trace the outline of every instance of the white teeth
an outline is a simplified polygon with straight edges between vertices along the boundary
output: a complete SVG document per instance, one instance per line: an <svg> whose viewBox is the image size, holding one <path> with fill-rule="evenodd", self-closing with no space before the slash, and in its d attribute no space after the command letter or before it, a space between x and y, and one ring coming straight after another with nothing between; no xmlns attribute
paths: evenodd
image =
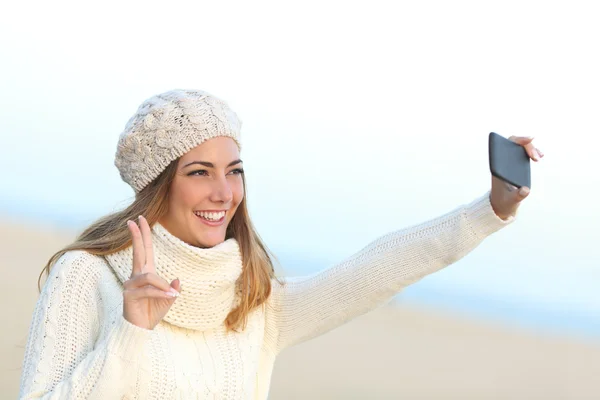
<svg viewBox="0 0 600 400"><path fill-rule="evenodd" d="M220 211L222 212L195 212L196 215L202 218L209 220L215 221L219 220L225 216L225 211Z"/></svg>

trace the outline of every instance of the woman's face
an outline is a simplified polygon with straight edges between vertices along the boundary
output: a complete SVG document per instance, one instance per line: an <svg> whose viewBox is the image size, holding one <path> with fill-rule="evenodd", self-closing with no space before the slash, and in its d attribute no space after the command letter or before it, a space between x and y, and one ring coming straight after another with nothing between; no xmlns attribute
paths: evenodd
<svg viewBox="0 0 600 400"><path fill-rule="evenodd" d="M189 151L179 159L176 173L170 189L167 214L159 221L170 233L189 244L198 247L212 247L224 241L227 228L244 196L242 176L243 169L238 148L233 139L226 137L216 137L205 142Z"/></svg>

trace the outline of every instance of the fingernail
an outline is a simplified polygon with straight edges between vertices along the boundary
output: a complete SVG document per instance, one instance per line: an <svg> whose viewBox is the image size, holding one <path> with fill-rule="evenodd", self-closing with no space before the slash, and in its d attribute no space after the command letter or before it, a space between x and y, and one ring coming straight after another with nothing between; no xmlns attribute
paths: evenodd
<svg viewBox="0 0 600 400"><path fill-rule="evenodd" d="M519 193L521 196L525 196L529 193L529 189L525 187L521 187L519 191Z"/></svg>
<svg viewBox="0 0 600 400"><path fill-rule="evenodd" d="M166 295L172 297L178 297L179 295L179 291L178 293L175 289L171 288L170 290L165 292Z"/></svg>

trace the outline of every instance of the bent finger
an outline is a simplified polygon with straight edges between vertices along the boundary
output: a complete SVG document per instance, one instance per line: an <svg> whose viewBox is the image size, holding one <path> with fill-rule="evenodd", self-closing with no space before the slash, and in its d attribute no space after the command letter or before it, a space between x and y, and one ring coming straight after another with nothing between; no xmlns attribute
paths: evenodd
<svg viewBox="0 0 600 400"><path fill-rule="evenodd" d="M537 161L541 158L536 149L533 145L528 145L524 147L526 148L525 149L527 153L527 154L532 160Z"/></svg>
<svg viewBox="0 0 600 400"><path fill-rule="evenodd" d="M538 155L538 159L542 159L540 158L544 157L544 154L539 148L535 147L534 150L537 154Z"/></svg>
<svg viewBox="0 0 600 400"><path fill-rule="evenodd" d="M126 289L135 289L144 286L148 285L153 286L163 291L171 291L172 288L168 282L159 276L153 273L143 273L135 276L123 284Z"/></svg>
<svg viewBox="0 0 600 400"><path fill-rule="evenodd" d="M521 145L525 150L528 156L535 161L539 161L542 156L538 151L533 144L533 137L524 137L512 136L508 139L515 143Z"/></svg>
<svg viewBox="0 0 600 400"><path fill-rule="evenodd" d="M151 298L162 299L173 299L179 296L178 294L168 291L164 291L152 286L145 286L140 288L127 290L123 291L125 299L133 301L138 300Z"/></svg>
<svg viewBox="0 0 600 400"><path fill-rule="evenodd" d="M524 146L530 143L534 140L534 138L530 136L514 136L514 135L509 137L509 140L513 141L513 142L518 144Z"/></svg>

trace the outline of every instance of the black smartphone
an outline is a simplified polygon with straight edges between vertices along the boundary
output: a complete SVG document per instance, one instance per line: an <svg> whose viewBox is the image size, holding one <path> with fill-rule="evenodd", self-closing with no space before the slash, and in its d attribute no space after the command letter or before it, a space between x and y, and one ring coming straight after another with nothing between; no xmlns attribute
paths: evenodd
<svg viewBox="0 0 600 400"><path fill-rule="evenodd" d="M518 188L525 186L531 189L531 178L530 159L526 151L523 147L504 137L492 131L489 135L489 164L492 175Z"/></svg>

